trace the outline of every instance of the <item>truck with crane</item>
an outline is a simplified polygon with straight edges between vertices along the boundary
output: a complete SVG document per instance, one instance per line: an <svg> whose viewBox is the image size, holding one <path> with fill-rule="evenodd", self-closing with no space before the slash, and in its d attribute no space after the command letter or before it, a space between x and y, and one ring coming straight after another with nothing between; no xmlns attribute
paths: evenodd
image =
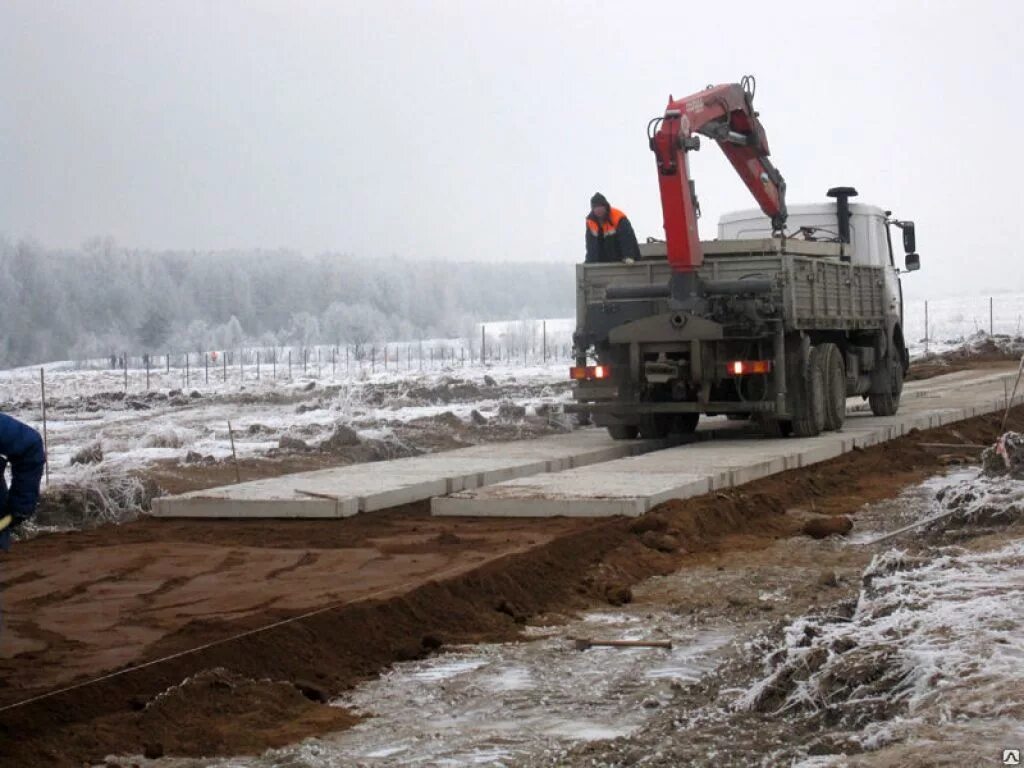
<svg viewBox="0 0 1024 768"><path fill-rule="evenodd" d="M771 162L765 131L753 106L755 86L752 76L738 83L715 86L680 100L670 97L665 113L648 124L648 142L656 160L665 232L664 240L648 240L634 263L588 263L577 265L577 325L574 337L574 403L568 407L622 439L693 432L702 414L754 420L769 434L807 437L843 427L847 396L862 396L877 417L896 414L909 359L904 333L900 273L919 269L914 222L898 220L881 207L852 202L857 190L841 186L827 190L832 202L786 207L784 178ZM722 216L715 241L699 241L697 225L700 209L686 159L689 152L699 150L701 136L716 142L761 207ZM892 242L894 230L900 230L906 260L902 270L896 266Z"/></svg>

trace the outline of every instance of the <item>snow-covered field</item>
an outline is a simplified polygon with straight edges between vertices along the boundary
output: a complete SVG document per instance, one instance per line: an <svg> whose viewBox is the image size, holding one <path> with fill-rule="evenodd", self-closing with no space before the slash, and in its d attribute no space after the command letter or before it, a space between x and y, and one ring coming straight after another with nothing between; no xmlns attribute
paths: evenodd
<svg viewBox="0 0 1024 768"><path fill-rule="evenodd" d="M497 418L502 404L512 400L534 414L538 406L561 404L568 394L565 360L551 361L546 364L449 366L428 372L397 370L364 371L348 379L310 376L286 380L256 379L256 368L248 367L235 379L192 382L186 389L182 372L152 374L146 390L145 372L129 371L126 391L123 372L77 370L52 366L46 372L47 422L51 483L73 479L80 468L71 467L71 457L84 448L99 442L107 468L132 469L157 460L184 459L189 452L224 460L232 454L228 422L235 434L235 448L240 458L266 454L286 435L314 444L328 437L340 423L352 427L365 439L389 439L397 425L450 412L467 423L474 410L486 420ZM4 411L33 425L42 428L38 368L0 372L0 390Z"/></svg>
<svg viewBox="0 0 1024 768"><path fill-rule="evenodd" d="M993 333L1018 337L1024 335L1024 293L1006 293L991 296L977 296L947 297L927 300L928 308L928 331L925 325L925 299L907 298L904 308L905 338L913 356L922 355L927 350L931 352L940 352L962 344L965 340L981 331L987 333L990 329L990 297L992 303L991 324Z"/></svg>

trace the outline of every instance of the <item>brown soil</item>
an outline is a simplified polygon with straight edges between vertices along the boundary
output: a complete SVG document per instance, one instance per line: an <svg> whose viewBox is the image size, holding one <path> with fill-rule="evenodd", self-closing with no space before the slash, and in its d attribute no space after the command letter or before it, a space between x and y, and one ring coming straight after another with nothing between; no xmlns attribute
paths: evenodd
<svg viewBox="0 0 1024 768"><path fill-rule="evenodd" d="M639 520L434 520L421 505L338 521L140 521L134 524L37 539L16 547L4 563L7 632L0 660L0 765L74 765L112 753L163 752L188 755L254 752L310 734L345 727L351 716L313 701L337 693L398 660L422 657L443 644L516 638L523 623L538 614L629 598L629 586L649 576L713 562L724 552L759 550L800 531L807 520L822 515L855 515L864 503L890 497L908 484L934 473L950 460L920 443L986 442L997 436L999 417L991 415L847 454L831 461L692 500L668 502ZM2 706L111 670L183 651L175 658L4 712ZM233 640L238 633L313 611L308 616ZM1012 413L1010 427L1024 428L1024 407ZM198 674L187 686L160 695ZM658 545L670 537L679 548Z"/></svg>

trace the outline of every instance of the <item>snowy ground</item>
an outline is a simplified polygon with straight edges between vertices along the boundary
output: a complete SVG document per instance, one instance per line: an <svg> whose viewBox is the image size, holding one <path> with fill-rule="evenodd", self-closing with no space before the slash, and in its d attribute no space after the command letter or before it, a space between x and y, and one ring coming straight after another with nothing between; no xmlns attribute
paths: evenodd
<svg viewBox="0 0 1024 768"><path fill-rule="evenodd" d="M150 375L148 390L145 371L129 370L127 391L123 372L82 370L59 365L47 366L46 380L49 492L73 487L104 496L68 519L57 509L52 524L39 520L43 530L131 518L147 507L149 494L135 476L158 465L212 466L230 460L233 445L240 461L258 458L264 463L249 469L258 476L279 473L273 462L289 461L289 471L421 453L474 443L539 436L572 428L560 407L570 396L566 360L552 360L544 364L449 365L432 370L366 370L347 379L328 375L271 380L251 366L224 381L212 376L184 385L184 371ZM42 430L38 369L0 372L0 409ZM332 449L323 447L340 426L356 430L360 444ZM100 461L72 463L85 454Z"/></svg>
<svg viewBox="0 0 1024 768"><path fill-rule="evenodd" d="M1024 293L1003 293L991 297L983 296L946 297L928 300L928 331L925 325L925 299L907 298L904 307L905 338L913 356L924 354L926 349L931 352L941 352L962 344L965 340L981 331L987 333L990 329L990 297L992 302L992 333L1019 337L1024 335Z"/></svg>

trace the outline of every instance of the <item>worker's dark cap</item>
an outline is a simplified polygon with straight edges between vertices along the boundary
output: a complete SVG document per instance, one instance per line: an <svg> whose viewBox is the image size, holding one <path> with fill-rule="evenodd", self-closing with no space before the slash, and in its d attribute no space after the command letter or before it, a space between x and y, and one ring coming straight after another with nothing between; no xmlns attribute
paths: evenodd
<svg viewBox="0 0 1024 768"><path fill-rule="evenodd" d="M590 200L591 209L597 206L611 207L606 198L602 193L599 192L594 194Z"/></svg>

